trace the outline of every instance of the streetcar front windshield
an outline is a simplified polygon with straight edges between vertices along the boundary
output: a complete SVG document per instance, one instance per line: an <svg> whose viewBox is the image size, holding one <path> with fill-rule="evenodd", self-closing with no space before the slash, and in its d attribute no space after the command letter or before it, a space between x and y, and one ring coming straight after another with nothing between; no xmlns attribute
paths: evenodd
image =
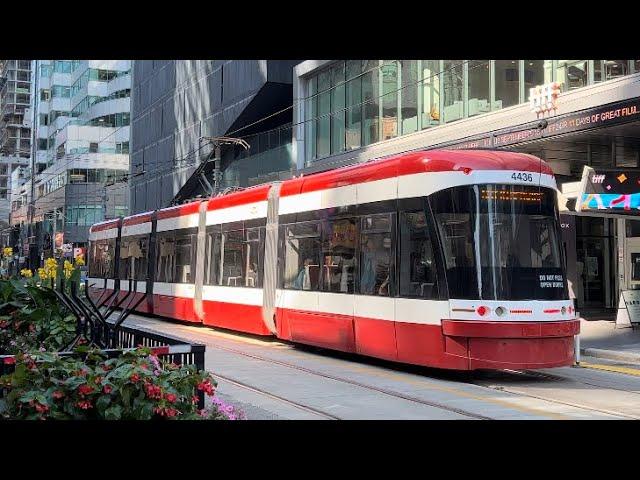
<svg viewBox="0 0 640 480"><path fill-rule="evenodd" d="M568 298L560 247L560 234L555 190L533 186L509 185L473 185L450 188L434 194L429 199L435 218L445 259L449 298L497 300L559 300Z"/></svg>

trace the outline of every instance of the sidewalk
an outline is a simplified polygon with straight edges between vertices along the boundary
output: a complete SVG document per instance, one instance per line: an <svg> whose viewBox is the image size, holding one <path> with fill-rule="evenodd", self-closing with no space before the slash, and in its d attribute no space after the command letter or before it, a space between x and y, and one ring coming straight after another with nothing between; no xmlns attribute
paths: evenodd
<svg viewBox="0 0 640 480"><path fill-rule="evenodd" d="M640 328L615 328L615 321L607 320L586 320L582 317L581 321L580 344L580 355L628 363L640 364Z"/></svg>

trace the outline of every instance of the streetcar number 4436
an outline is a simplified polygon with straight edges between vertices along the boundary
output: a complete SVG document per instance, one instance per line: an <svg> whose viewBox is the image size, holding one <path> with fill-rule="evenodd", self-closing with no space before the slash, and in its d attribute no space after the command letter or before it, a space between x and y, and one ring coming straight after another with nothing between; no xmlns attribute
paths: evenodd
<svg viewBox="0 0 640 480"><path fill-rule="evenodd" d="M521 172L519 173L513 173L511 177L514 180L522 181L527 182L531 182L533 181L532 174L530 173L525 173Z"/></svg>

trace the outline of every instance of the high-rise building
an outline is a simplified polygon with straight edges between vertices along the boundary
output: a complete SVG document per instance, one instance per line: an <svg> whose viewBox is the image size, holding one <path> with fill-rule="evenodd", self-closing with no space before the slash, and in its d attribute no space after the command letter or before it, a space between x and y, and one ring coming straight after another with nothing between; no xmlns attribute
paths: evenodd
<svg viewBox="0 0 640 480"><path fill-rule="evenodd" d="M128 210L128 191L123 184L129 169L130 60L36 60L33 66L35 149L36 155L24 185L15 185L12 224L19 225L26 215L27 232L22 232L23 243L27 242L32 252L49 256L64 244L80 247L86 246L89 227L96 222L126 214ZM33 212L28 211L33 203Z"/></svg>
<svg viewBox="0 0 640 480"><path fill-rule="evenodd" d="M135 60L133 67L131 146L131 212L136 213L164 207L172 202L210 193L217 182L218 189L256 184L290 173L295 166L291 149L291 108L293 68L298 61L254 60ZM232 145L222 145L219 162L211 161L215 152L209 139L222 136L241 137L251 148Z"/></svg>
<svg viewBox="0 0 640 480"><path fill-rule="evenodd" d="M0 229L3 233L2 245L7 244L8 240L10 209L10 200L12 185L12 173L16 167L24 167L28 164L31 153L31 124L32 118L30 106L31 98L31 60L0 60Z"/></svg>
<svg viewBox="0 0 640 480"><path fill-rule="evenodd" d="M0 60L0 156L29 158L31 154L31 127L30 108L31 96L30 92L31 82L31 60Z"/></svg>

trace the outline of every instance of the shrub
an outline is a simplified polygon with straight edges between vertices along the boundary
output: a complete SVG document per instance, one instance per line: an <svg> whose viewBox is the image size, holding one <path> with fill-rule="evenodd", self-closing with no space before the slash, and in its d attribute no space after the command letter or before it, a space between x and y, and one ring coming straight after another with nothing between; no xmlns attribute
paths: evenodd
<svg viewBox="0 0 640 480"><path fill-rule="evenodd" d="M74 357L63 357L55 353L20 354L16 358L15 371L0 378L0 388L5 388L5 396L0 401L0 417L11 419L79 419L130 420L165 419L239 419L245 416L217 399L213 399L210 410L198 410L196 390L213 397L217 384L209 372L199 371L192 365L181 366L164 363L147 349L141 348L126 352L117 358L108 359L99 351L90 351L82 347L77 349Z"/></svg>
<svg viewBox="0 0 640 480"><path fill-rule="evenodd" d="M14 354L38 350L49 350L56 351L64 347L74 338L76 329L76 318L65 310L52 291L38 286L33 278L25 280L0 280L0 354Z"/></svg>

